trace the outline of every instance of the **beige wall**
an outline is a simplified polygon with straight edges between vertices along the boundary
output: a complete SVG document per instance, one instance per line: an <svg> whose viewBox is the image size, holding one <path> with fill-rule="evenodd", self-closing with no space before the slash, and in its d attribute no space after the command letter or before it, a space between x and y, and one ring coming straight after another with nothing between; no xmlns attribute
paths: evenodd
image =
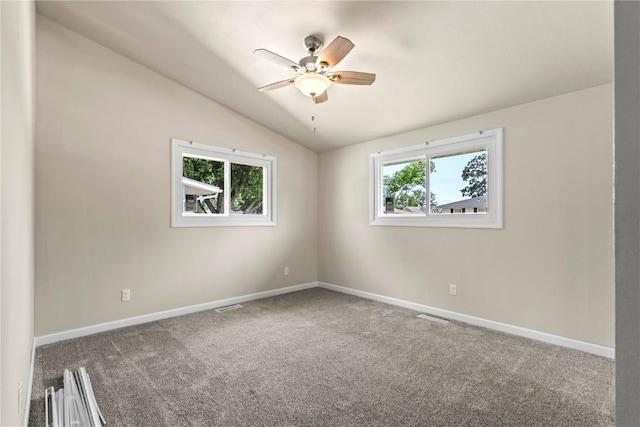
<svg viewBox="0 0 640 427"><path fill-rule="evenodd" d="M606 346L614 346L614 263L613 240L613 85L605 85L475 117L403 134L321 154L319 165L319 281L330 283ZM369 226L368 221L369 191L369 153L497 127L504 127L504 230ZM449 296L449 283L457 285L458 296ZM521 209L532 205L550 207L546 209Z"/></svg>
<svg viewBox="0 0 640 427"><path fill-rule="evenodd" d="M38 15L36 165L36 336L129 317L315 281L317 274L317 154L182 87ZM277 227L170 228L170 142L171 137L277 156ZM127 303L120 302L120 289L131 289L132 300ZM290 266L290 276L283 276L284 266Z"/></svg>
<svg viewBox="0 0 640 427"><path fill-rule="evenodd" d="M325 153L318 155L44 18L38 17L38 112L36 154L36 336L316 280L362 290L598 344L613 346L613 329L612 84ZM369 153L496 127L505 128L505 229L497 230L368 226ZM170 229L170 142L172 137L278 156L277 227ZM133 301L121 304L119 291L130 287ZM533 201L554 209L521 210ZM457 297L448 295L448 283L459 285ZM283 266L291 267L291 276L282 276Z"/></svg>
<svg viewBox="0 0 640 427"><path fill-rule="evenodd" d="M2 64L1 81L0 198L1 208L0 219L0 269L1 291L0 342L1 362L0 366L1 400L0 426L21 426L25 410L28 387L34 323L33 303L34 293L33 197L34 193L33 169L34 73L35 7L33 2L0 2L1 28L1 60ZM22 382L22 405L19 407L18 382Z"/></svg>

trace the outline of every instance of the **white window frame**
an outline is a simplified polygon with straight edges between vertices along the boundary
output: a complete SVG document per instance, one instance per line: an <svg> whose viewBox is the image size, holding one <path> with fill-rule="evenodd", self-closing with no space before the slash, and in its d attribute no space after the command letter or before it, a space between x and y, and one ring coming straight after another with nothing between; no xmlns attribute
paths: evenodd
<svg viewBox="0 0 640 427"><path fill-rule="evenodd" d="M276 168L276 158L268 155L244 152L238 150L219 147L177 139L172 139L172 160L171 174L172 180L171 203L171 227L202 227L225 226L276 226L275 196ZM211 158L225 162L225 171L224 188L222 194L225 199L225 206L224 213L212 215L183 215L183 188L182 184L183 166L183 159L185 155L190 156ZM230 193L230 163L264 167L263 215L231 215L229 203L225 196Z"/></svg>
<svg viewBox="0 0 640 427"><path fill-rule="evenodd" d="M391 226L444 227L475 228L503 228L503 135L502 128L493 129L397 149L374 153L370 154L370 200L369 219L370 225ZM425 214L402 215L392 214L386 214L382 213L383 199L383 165L391 163L398 163L404 161L410 161L420 158L426 159L425 165L429 164L428 158L449 153L472 151L481 148L486 148L488 157L487 172L487 197L488 208L486 214L432 214L427 207ZM427 166L426 180L427 202L429 199L429 183L430 175Z"/></svg>

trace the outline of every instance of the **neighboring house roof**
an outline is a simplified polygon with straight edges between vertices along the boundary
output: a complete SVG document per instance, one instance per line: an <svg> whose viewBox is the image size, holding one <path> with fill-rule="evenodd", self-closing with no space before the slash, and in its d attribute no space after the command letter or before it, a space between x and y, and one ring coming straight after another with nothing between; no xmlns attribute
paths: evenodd
<svg viewBox="0 0 640 427"><path fill-rule="evenodd" d="M405 212L413 214L423 214L426 212L424 207L416 206L408 206L403 209L404 213Z"/></svg>
<svg viewBox="0 0 640 427"><path fill-rule="evenodd" d="M441 209L459 208L466 207L487 207L487 195L471 198L437 206L436 208Z"/></svg>
<svg viewBox="0 0 640 427"><path fill-rule="evenodd" d="M401 209L394 208L394 214L424 214L425 212L424 208L423 207L415 206L416 207L412 206L411 207L407 206L401 210Z"/></svg>
<svg viewBox="0 0 640 427"><path fill-rule="evenodd" d="M184 193L188 195L204 195L217 194L223 192L219 187L215 186L199 181L185 177L182 177L182 184L184 189Z"/></svg>

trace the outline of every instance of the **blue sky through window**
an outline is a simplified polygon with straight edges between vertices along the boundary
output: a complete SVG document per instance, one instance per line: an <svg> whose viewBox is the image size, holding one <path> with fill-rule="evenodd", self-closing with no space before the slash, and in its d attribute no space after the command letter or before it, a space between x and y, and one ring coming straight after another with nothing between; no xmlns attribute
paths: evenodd
<svg viewBox="0 0 640 427"><path fill-rule="evenodd" d="M430 175L431 185L431 192L435 193L437 204L441 205L469 198L468 196L462 196L461 190L468 184L462 178L462 171L470 159L478 155L478 151L473 153L469 153L431 159L435 165L435 171Z"/></svg>

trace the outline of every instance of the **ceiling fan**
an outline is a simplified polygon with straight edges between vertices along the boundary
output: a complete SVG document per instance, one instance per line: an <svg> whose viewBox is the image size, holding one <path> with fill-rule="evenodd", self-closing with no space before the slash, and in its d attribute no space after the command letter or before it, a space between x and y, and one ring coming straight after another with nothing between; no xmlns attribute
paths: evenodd
<svg viewBox="0 0 640 427"><path fill-rule="evenodd" d="M301 59L298 63L265 49L258 49L253 52L258 53L267 59L279 64L283 65L300 74L299 76L277 82L258 88L263 91L276 89L294 84L305 95L311 97L314 104L324 102L328 100L327 90L331 83L363 85L371 85L375 80L376 74L351 71L330 71L330 69L339 63L351 50L355 45L349 40L340 36L336 37L331 43L322 50L322 40L315 36L309 36L304 39L304 45L309 55Z"/></svg>

